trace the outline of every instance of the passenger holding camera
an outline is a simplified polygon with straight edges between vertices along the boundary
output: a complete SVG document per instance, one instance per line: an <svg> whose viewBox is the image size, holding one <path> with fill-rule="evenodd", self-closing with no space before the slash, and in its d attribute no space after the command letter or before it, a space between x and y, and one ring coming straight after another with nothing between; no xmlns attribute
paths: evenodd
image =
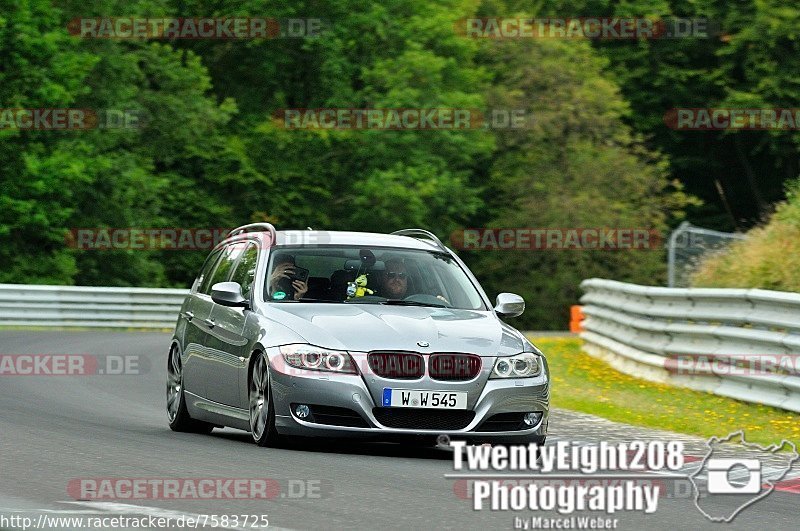
<svg viewBox="0 0 800 531"><path fill-rule="evenodd" d="M270 278L270 286L269 293L271 298L275 300L280 300L290 298L294 300L301 300L308 290L308 286L307 281L301 280L296 277L297 268L294 257L289 254L280 254L275 257L273 264L273 268Z"/></svg>

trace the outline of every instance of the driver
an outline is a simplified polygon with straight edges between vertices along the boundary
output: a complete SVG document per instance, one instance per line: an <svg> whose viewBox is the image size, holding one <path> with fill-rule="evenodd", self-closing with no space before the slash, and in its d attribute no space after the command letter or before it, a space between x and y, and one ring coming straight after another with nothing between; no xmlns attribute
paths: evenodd
<svg viewBox="0 0 800 531"><path fill-rule="evenodd" d="M408 273L405 265L401 259L395 258L385 261L385 268L383 276L381 292L384 297L391 299L402 299L406 296L408 289Z"/></svg>
<svg viewBox="0 0 800 531"><path fill-rule="evenodd" d="M403 259L397 258L391 258L385 261L385 268L382 280L381 295L389 299L402 299L414 293L409 293L408 286L408 279L409 275ZM434 296L446 304L450 304L448 300L440 294Z"/></svg>

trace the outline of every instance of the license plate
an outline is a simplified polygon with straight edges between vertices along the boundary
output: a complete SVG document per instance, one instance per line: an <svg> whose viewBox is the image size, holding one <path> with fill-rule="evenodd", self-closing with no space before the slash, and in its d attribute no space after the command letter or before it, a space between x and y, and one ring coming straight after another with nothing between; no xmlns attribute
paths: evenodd
<svg viewBox="0 0 800 531"><path fill-rule="evenodd" d="M398 389L384 388L382 406L387 407L430 408L439 409L467 409L467 392L411 390L407 389Z"/></svg>

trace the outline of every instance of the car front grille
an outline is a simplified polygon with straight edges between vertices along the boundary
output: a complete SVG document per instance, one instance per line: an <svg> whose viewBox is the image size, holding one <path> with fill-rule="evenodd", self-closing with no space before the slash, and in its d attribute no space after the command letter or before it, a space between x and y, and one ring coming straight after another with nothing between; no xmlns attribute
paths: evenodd
<svg viewBox="0 0 800 531"><path fill-rule="evenodd" d="M424 360L421 354L405 352L373 352L368 355L368 361L370 369L377 375L384 378L397 379L417 379L422 377L424 373Z"/></svg>
<svg viewBox="0 0 800 531"><path fill-rule="evenodd" d="M385 408L379 407L372 410L377 421L384 426L391 428L430 430L458 430L466 428L474 418L476 412L468 410L447 410L403 408Z"/></svg>
<svg viewBox="0 0 800 531"><path fill-rule="evenodd" d="M482 366L482 360L479 356L471 354L432 354L429 360L429 374L432 379L444 381L464 381L474 379L479 373Z"/></svg>

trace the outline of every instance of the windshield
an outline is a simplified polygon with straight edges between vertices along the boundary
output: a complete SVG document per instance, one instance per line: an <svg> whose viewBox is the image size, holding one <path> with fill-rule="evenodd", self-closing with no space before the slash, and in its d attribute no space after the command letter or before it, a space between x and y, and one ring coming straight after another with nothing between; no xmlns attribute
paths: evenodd
<svg viewBox="0 0 800 531"><path fill-rule="evenodd" d="M474 310L487 310L476 288L456 261L445 253L393 248L335 247L297 248L284 247L272 250L265 287L265 300L273 302L329 302L353 304L372 304L426 306Z"/></svg>

